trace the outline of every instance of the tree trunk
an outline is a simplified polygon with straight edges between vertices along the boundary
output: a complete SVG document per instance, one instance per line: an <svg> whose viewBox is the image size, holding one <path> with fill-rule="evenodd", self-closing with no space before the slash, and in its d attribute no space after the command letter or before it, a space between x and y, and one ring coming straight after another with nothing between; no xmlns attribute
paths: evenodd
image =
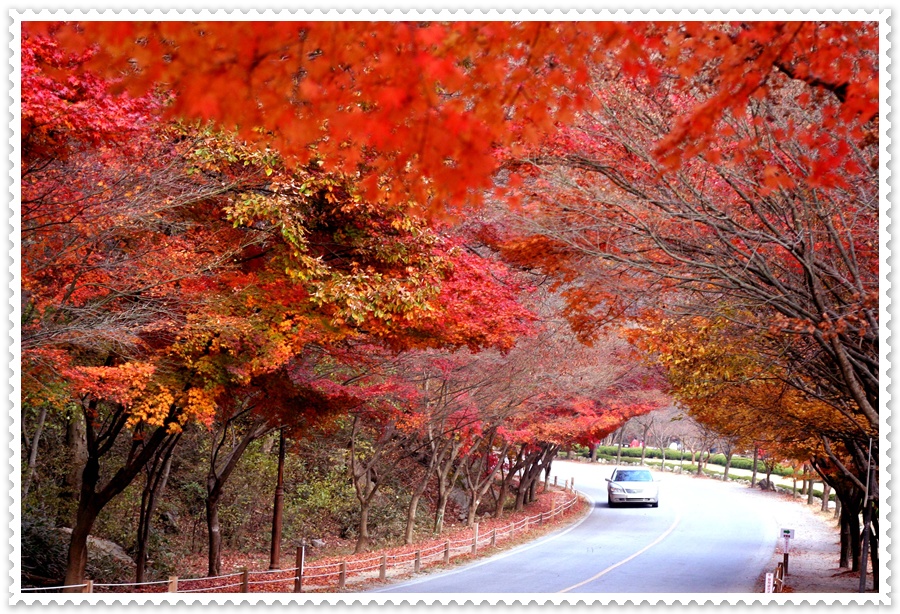
<svg viewBox="0 0 900 614"><path fill-rule="evenodd" d="M281 427L279 437L279 443L278 458L273 506L273 515L271 536L270 559L269 570L280 569L282 533L283 523L284 481L285 439L284 427Z"/></svg>
<svg viewBox="0 0 900 614"><path fill-rule="evenodd" d="M851 553L850 544L850 528L848 524L845 520L842 512L840 520L840 544L839 567L844 568L849 568L850 566Z"/></svg>
<svg viewBox="0 0 900 614"><path fill-rule="evenodd" d="M871 555L873 587L874 592L878 592L880 580L879 575L879 555L878 551L879 531L877 510L873 510L871 517L870 534L869 538L870 542L869 547Z"/></svg>
<svg viewBox="0 0 900 614"><path fill-rule="evenodd" d="M526 491L526 486L523 482L521 477L516 490L516 494L514 510L517 512L521 511L524 507Z"/></svg>
<svg viewBox="0 0 900 614"><path fill-rule="evenodd" d="M501 470L501 477L498 489L496 508L494 514L494 518L502 518L505 511L505 502L508 497L509 491L509 487L512 473L503 474L502 469Z"/></svg>
<svg viewBox="0 0 900 614"><path fill-rule="evenodd" d="M358 527L359 532L354 551L354 553L361 553L367 551L371 543L371 539L368 526L368 521L371 499L360 503L360 511Z"/></svg>
<svg viewBox="0 0 900 614"><path fill-rule="evenodd" d="M469 508L467 512L467 527L473 527L475 523L477 513L477 509L480 504L481 500L481 495L476 493L470 494L469 503Z"/></svg>
<svg viewBox="0 0 900 614"><path fill-rule="evenodd" d="M535 483L539 476L542 468L541 463L547 453L546 449L537 453L533 453L527 460L522 472L517 493L516 502L516 511L521 511L526 503L533 501Z"/></svg>
<svg viewBox="0 0 900 614"><path fill-rule="evenodd" d="M641 441L642 450L641 451L640 465L644 467L646 455L646 444L652 421L644 424L643 425Z"/></svg>
<svg viewBox="0 0 900 614"><path fill-rule="evenodd" d="M223 424L218 443L212 447L207 475L207 498L206 503L208 543L208 576L220 575L221 564L220 560L222 538L218 515L218 506L224 487L246 449L252 442L271 430L266 421L259 419L250 424L239 441L232 440L231 448L221 461L219 455L225 448L229 429L239 417L234 416Z"/></svg>
<svg viewBox="0 0 900 614"><path fill-rule="evenodd" d="M404 543L407 545L412 544L414 540L414 535L415 519L417 512L418 503L423 493L417 491L412 494L410 500L407 510L407 518L404 537Z"/></svg>
<svg viewBox="0 0 900 614"><path fill-rule="evenodd" d="M827 512L829 508L829 504L831 489L830 485L826 482L823 482L823 491L822 498L821 511Z"/></svg>
<svg viewBox="0 0 900 614"><path fill-rule="evenodd" d="M84 415L80 412L73 411L67 422L66 429L66 439L69 467L65 479L66 486L63 495L73 501L78 501L82 488L82 473L88 459L89 453L86 437Z"/></svg>
<svg viewBox="0 0 900 614"><path fill-rule="evenodd" d="M449 497L449 492L439 495L435 513L435 517L433 529L434 534L439 535L442 533L446 507Z"/></svg>
<svg viewBox="0 0 900 614"><path fill-rule="evenodd" d="M452 488L452 482L456 479L457 472L453 470L453 480L450 479L451 470L452 466L448 463L439 469L437 476L438 478L438 498L435 510L435 517L433 529L434 534L438 535L442 534L446 508Z"/></svg>
<svg viewBox="0 0 900 614"><path fill-rule="evenodd" d="M454 446L454 448L438 469L437 474L438 499L435 511L435 518L434 522L433 533L438 535L442 534L446 507L452 487L458 477L460 469L458 465L454 469L453 464L456 460L457 455L459 450L459 446Z"/></svg>
<svg viewBox="0 0 900 614"><path fill-rule="evenodd" d="M75 585L83 583L87 559L87 538L98 515L109 502L128 487L137 475L156 453L160 446L173 436L168 431L168 423L153 430L150 435L135 433L132 437L131 448L124 462L101 489L97 490L100 478L100 459L108 453L117 437L125 426L128 417L121 405L106 421L101 443L92 425L86 426L87 457L81 476L81 487L67 561L65 585ZM84 409L86 413L96 412L97 402L92 400Z"/></svg>
<svg viewBox="0 0 900 614"><path fill-rule="evenodd" d="M854 500L842 501L840 518L841 526L841 540L840 567L850 567L851 571L859 571L861 543L860 538L860 523L859 519L860 507Z"/></svg>
<svg viewBox="0 0 900 614"><path fill-rule="evenodd" d="M811 478L808 482L807 503L810 506L814 504L814 486L815 482Z"/></svg>
<svg viewBox="0 0 900 614"><path fill-rule="evenodd" d="M358 453L357 441L361 426L360 416L354 416L350 439L349 459L350 463L350 476L352 480L356 497L360 506L360 512L358 524L358 536L354 552L359 553L367 551L371 543L368 525L369 510L376 494L381 484L377 469L386 445L391 441L394 428L392 424L387 426L374 443L367 459L362 459Z"/></svg>
<svg viewBox="0 0 900 614"><path fill-rule="evenodd" d="M96 498L95 489L99 479L99 460L94 457L89 457L82 474L82 489L77 510L69 548L66 573L64 585L69 586L81 584L84 580L88 554L87 541L89 534L102 506L95 503ZM66 589L67 592L80 592L80 589Z"/></svg>
<svg viewBox="0 0 900 614"><path fill-rule="evenodd" d="M32 438L29 455L28 467L24 483L22 487L22 500L27 497L36 469L36 464L40 439L47 414L47 406L42 406L33 438Z"/></svg>
<svg viewBox="0 0 900 614"><path fill-rule="evenodd" d="M207 534L208 534L208 565L207 576L210 577L221 575L221 546L222 540L218 509L219 495L207 495L206 506Z"/></svg>
<svg viewBox="0 0 900 614"><path fill-rule="evenodd" d="M756 486L757 471L758 449L754 443L753 459L752 468L751 483L751 487Z"/></svg>
<svg viewBox="0 0 900 614"><path fill-rule="evenodd" d="M153 518L159 498L164 492L171 469L172 454L180 437L180 433L170 444L162 448L147 472L146 480L142 495L137 537L135 582L140 583L144 581L146 566L148 555L149 541Z"/></svg>
<svg viewBox="0 0 900 614"><path fill-rule="evenodd" d="M727 482L728 480L730 468L734 453L731 449L726 456L726 461L723 474L723 482Z"/></svg>
<svg viewBox="0 0 900 614"><path fill-rule="evenodd" d="M418 505L427 488L432 476L437 474L443 460L452 452L452 445L441 441L434 436L433 432L429 427L427 443L430 449L428 453L428 461L423 474L413 490L408 504L404 540L405 545L412 544L414 540L415 527Z"/></svg>
<svg viewBox="0 0 900 614"><path fill-rule="evenodd" d="M84 581L88 555L87 539L99 512L91 504L91 498L83 497L79 503L70 543L64 585L69 586L79 585ZM81 592L81 588L64 589L64 592Z"/></svg>

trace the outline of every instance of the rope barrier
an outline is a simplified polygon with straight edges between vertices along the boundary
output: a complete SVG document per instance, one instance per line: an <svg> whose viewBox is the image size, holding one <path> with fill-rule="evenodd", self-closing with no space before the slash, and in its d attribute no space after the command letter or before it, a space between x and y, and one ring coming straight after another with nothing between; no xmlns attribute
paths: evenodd
<svg viewBox="0 0 900 614"><path fill-rule="evenodd" d="M293 577L287 578L277 578L265 580L251 581L248 580L248 585L254 585L271 584L281 582L288 582L293 581Z"/></svg>
<svg viewBox="0 0 900 614"><path fill-rule="evenodd" d="M429 547L421 548L420 551L423 554L429 550L442 551L444 547L444 543L440 543Z"/></svg>
<svg viewBox="0 0 900 614"><path fill-rule="evenodd" d="M309 575L305 574L303 575L303 579L305 580L324 577L329 577L334 576L339 574L339 572L332 572L334 573L320 574Z"/></svg>
<svg viewBox="0 0 900 614"><path fill-rule="evenodd" d="M207 587L203 587L195 589L178 590L179 593L185 593L206 592L215 591L238 586L242 586L242 583L238 582L240 583L235 583L217 586Z"/></svg>
<svg viewBox="0 0 900 614"><path fill-rule="evenodd" d="M367 559L364 559L352 562L351 565L368 563L376 560L380 561L381 557L380 555L378 556Z"/></svg>
<svg viewBox="0 0 900 614"><path fill-rule="evenodd" d="M357 574L381 568L380 561L390 559L395 561L391 568L411 563L418 557L419 563L443 557L446 551L455 556L459 552L471 553L473 545L473 537L447 541L423 548L417 552L383 555L343 564L346 574ZM549 512L533 516L525 517L502 528L494 529L474 539L475 545L477 547L511 535L517 530L523 529L555 517L570 509L577 503L579 498L576 491L571 499ZM250 571L244 571L212 577L178 579L180 587L186 583L225 579L246 575L294 574L284 577L252 581L247 580L247 585L256 585L282 583L295 581L299 566L285 569ZM340 562L314 566L304 566L302 576L303 581L340 576ZM167 580L135 583L104 583L91 585L99 588L152 586L167 584ZM48 587L30 587L19 589L23 592L55 592L67 589L89 587L88 582L83 584ZM179 588L178 592L187 593L218 591L243 585L243 581L224 585L189 589ZM334 569L328 573L308 574L309 570ZM379 564L359 567L378 560Z"/></svg>
<svg viewBox="0 0 900 614"><path fill-rule="evenodd" d="M241 576L244 572L237 572L218 576L213 576L197 578L179 578L179 583L188 582L206 581L211 580L220 579L224 579L232 577Z"/></svg>
<svg viewBox="0 0 900 614"><path fill-rule="evenodd" d="M340 564L336 563L332 563L330 564L321 565L315 566L305 566L304 570L310 570L325 569L331 567L336 567Z"/></svg>
<svg viewBox="0 0 900 614"><path fill-rule="evenodd" d="M410 560L415 557L414 552L412 553L401 553L399 554L387 555L388 560L389 559L399 559L410 558Z"/></svg>
<svg viewBox="0 0 900 614"><path fill-rule="evenodd" d="M380 563L377 565L360 568L356 568L351 570L348 570L348 573L359 573L367 571L369 571L380 568Z"/></svg>
<svg viewBox="0 0 900 614"><path fill-rule="evenodd" d="M292 568L282 569L267 570L253 571L248 572L251 574L269 574L282 573L293 572L297 570L297 566Z"/></svg>
<svg viewBox="0 0 900 614"><path fill-rule="evenodd" d="M441 551L426 556L422 555L421 560L422 561L430 560L443 557L443 551Z"/></svg>
<svg viewBox="0 0 900 614"><path fill-rule="evenodd" d="M105 587L128 586L146 586L166 584L168 583L168 580L162 580L160 581L151 581L136 583L138 582L128 583L94 583L94 587ZM189 581L188 579L183 581Z"/></svg>

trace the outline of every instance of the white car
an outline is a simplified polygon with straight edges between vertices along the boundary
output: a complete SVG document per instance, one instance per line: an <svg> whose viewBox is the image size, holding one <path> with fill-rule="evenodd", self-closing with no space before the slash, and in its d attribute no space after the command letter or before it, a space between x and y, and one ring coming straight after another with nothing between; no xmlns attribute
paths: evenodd
<svg viewBox="0 0 900 614"><path fill-rule="evenodd" d="M658 507L659 501L659 487L651 472L647 469L627 468L618 468L613 471L612 477L607 479L608 485L608 497L609 507L614 507L623 503L648 503L652 507Z"/></svg>

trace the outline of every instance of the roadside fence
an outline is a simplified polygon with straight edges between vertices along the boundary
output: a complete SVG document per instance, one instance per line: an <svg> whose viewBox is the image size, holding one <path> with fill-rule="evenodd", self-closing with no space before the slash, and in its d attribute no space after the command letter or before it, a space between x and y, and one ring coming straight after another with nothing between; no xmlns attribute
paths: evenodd
<svg viewBox="0 0 900 614"><path fill-rule="evenodd" d="M766 573L765 592L768 593L780 593L784 592L784 580L786 573L786 568L783 562L779 562L774 573Z"/></svg>
<svg viewBox="0 0 900 614"><path fill-rule="evenodd" d="M69 592L150 593L236 593L259 592L301 592L308 590L344 589L349 582L370 579L385 580L389 573L416 573L425 567L439 563L448 564L453 558L475 554L482 548L495 546L499 541L511 538L533 527L542 525L575 506L579 498L573 480L565 483L565 490L573 494L572 498L549 511L523 518L505 526L480 533L476 522L469 536L455 540L449 540L400 554L383 554L360 560L334 562L317 565L307 565L305 545L298 547L295 566L291 568L259 571L245 569L225 575L196 578L180 578L172 575L168 580L134 583L96 583L90 580L78 585L31 588L23 588L21 592L38 593L53 593L76 588Z"/></svg>

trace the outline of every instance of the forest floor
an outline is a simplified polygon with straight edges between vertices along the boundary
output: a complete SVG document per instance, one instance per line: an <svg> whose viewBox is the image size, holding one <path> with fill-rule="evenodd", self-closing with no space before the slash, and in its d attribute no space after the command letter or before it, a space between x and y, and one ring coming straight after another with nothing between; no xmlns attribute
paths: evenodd
<svg viewBox="0 0 900 614"><path fill-rule="evenodd" d="M421 552L421 570L430 572L448 569L496 554L531 541L569 525L589 512L590 506L583 496L570 508L551 517L552 511L571 501L575 495L565 489L552 487L544 492L542 488L535 501L519 512L509 512L501 518L482 517L478 523L479 545L474 555L470 551L474 530L464 525L449 526L439 537L419 536L414 544L377 547L368 552L354 554L355 540L324 536L324 546L307 549L304 577L310 577L303 585L303 592L340 592L338 575L341 563L346 563L347 574L344 592L359 592L382 584L378 567L382 556L387 555L391 564L387 567L386 581L395 582L410 577L415 574L414 561L416 550ZM296 567L296 546L283 550L281 561L282 572L272 572L268 582L250 586L250 591L289 592L294 588L289 570ZM269 567L269 553L249 553L223 552L222 569L226 575L245 568L258 574ZM184 560L181 571L185 577L179 584L197 590L219 584L203 578L206 571L206 558L199 556ZM455 551L449 563L443 563L443 549L449 541ZM493 532L496 536L495 546L487 543ZM220 592L206 589L202 592ZM514 532L508 529L516 525Z"/></svg>
<svg viewBox="0 0 900 614"><path fill-rule="evenodd" d="M789 552L788 573L785 579L785 592L796 593L856 593L859 588L859 573L839 567L839 525L832 511L822 512L819 500L812 506L806 504L806 497L793 497L789 494L768 492L757 489L748 489L752 496L766 498L780 527L794 529L795 533ZM774 573L778 563L783 562L783 542L779 542L766 570ZM765 589L765 572L758 578L757 587L761 593ZM871 564L867 574L867 592L872 590Z"/></svg>

